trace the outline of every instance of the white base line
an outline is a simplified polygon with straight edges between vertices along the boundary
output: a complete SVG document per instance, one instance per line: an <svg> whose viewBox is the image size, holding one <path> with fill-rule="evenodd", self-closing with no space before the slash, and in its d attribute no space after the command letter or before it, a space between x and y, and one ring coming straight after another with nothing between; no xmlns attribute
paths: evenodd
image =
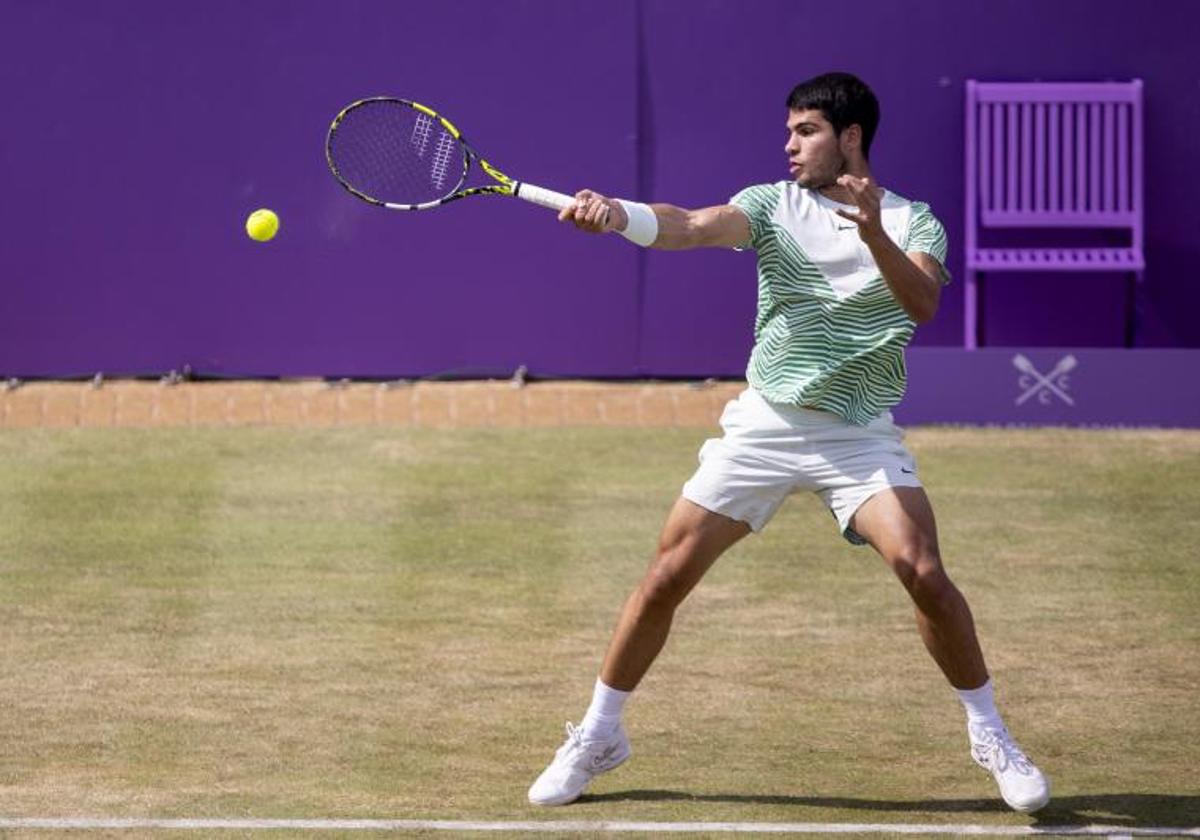
<svg viewBox="0 0 1200 840"><path fill-rule="evenodd" d="M981 836L1078 836L1116 838L1151 837L1200 837L1200 827L1142 827L1097 825L1075 826L1001 826L949 824L687 822L562 821L479 821L379 819L186 819L122 818L0 818L0 829L112 830L129 829L197 830L422 831L484 832L673 833L701 832L718 833L833 834L893 834Z"/></svg>

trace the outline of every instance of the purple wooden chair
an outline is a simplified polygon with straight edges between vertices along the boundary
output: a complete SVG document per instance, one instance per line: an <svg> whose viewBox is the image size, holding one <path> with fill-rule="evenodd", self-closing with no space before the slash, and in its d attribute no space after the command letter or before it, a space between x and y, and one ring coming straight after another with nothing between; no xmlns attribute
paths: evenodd
<svg viewBox="0 0 1200 840"><path fill-rule="evenodd" d="M1137 79L1126 83L1001 83L966 81L966 267L964 347L978 347L981 275L986 272L1015 271L1128 271L1130 280L1126 320L1126 344L1132 344L1134 324L1133 289L1143 279L1142 82ZM1063 247L1045 247L1046 231L1042 230L1040 247L980 247L984 232L1001 228L1064 229ZM1065 234L1065 229L1122 229L1128 231L1128 247L1078 247Z"/></svg>

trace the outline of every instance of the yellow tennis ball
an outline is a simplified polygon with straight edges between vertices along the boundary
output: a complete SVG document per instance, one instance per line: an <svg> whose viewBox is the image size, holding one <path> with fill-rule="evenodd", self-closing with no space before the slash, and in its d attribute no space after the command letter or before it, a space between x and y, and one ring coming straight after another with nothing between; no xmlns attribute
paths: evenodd
<svg viewBox="0 0 1200 840"><path fill-rule="evenodd" d="M280 222L278 217L272 210L263 208L254 211L247 219L245 225L247 234L251 239L261 242L269 241L277 234Z"/></svg>

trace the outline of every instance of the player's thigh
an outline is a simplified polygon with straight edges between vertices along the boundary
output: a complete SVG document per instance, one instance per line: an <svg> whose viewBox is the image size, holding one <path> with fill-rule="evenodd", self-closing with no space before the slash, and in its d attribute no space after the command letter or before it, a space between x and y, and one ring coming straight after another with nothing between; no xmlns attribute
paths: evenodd
<svg viewBox="0 0 1200 840"><path fill-rule="evenodd" d="M647 574L684 591L690 590L725 551L752 531L747 523L708 510L681 496L677 500L669 513L659 538L658 549Z"/></svg>
<svg viewBox="0 0 1200 840"><path fill-rule="evenodd" d="M922 487L899 486L883 489L862 503L852 517L851 527L883 556L890 564L905 563L914 566L940 566L935 515L926 492Z"/></svg>

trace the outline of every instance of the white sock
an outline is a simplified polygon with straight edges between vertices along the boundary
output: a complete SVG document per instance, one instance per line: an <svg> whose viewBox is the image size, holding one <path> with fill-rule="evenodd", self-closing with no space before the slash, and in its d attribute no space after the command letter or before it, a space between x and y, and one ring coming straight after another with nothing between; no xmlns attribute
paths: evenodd
<svg viewBox="0 0 1200 840"><path fill-rule="evenodd" d="M623 708L632 692L613 689L597 679L594 690L592 701L580 725L584 740L604 740L612 736L620 725Z"/></svg>
<svg viewBox="0 0 1200 840"><path fill-rule="evenodd" d="M990 678L984 685L976 689L967 690L955 689L965 708L969 726L976 725L991 729L1002 729L1004 725L994 702L994 692L992 682Z"/></svg>

